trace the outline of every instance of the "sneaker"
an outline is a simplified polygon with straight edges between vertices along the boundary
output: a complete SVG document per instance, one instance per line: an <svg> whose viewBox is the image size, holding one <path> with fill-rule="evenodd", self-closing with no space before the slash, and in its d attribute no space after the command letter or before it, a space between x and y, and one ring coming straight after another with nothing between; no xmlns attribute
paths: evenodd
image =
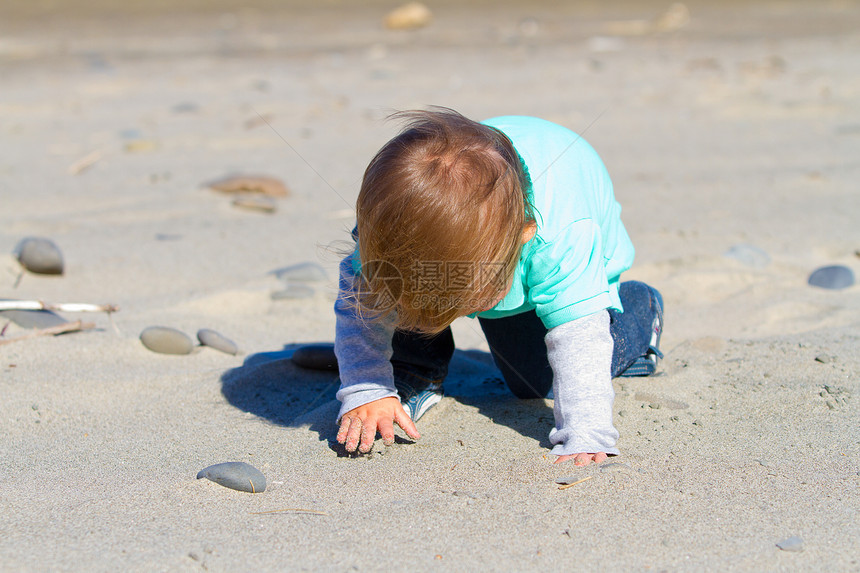
<svg viewBox="0 0 860 573"><path fill-rule="evenodd" d="M430 383L422 389L418 389L404 384L397 384L397 389L400 396L403 408L413 421L417 421L422 416L432 407L441 401L443 394L442 382Z"/></svg>
<svg viewBox="0 0 860 573"><path fill-rule="evenodd" d="M663 304L662 297L659 292L652 288L652 292L654 296L654 305L656 309L656 314L652 323L652 334L649 343L649 347L645 355L638 358L626 369L619 375L623 377L648 376L656 372L658 360L663 358L663 354L659 349L660 340L663 328Z"/></svg>

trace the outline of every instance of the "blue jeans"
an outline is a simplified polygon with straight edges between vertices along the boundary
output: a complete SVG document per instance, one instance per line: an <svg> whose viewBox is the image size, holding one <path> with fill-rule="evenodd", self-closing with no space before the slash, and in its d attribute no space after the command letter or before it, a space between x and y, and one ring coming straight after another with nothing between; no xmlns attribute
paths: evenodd
<svg viewBox="0 0 860 573"><path fill-rule="evenodd" d="M522 399L546 397L552 386L552 371L548 361L546 345L544 340L547 330L535 312L531 311L508 317L496 319L478 318L496 364L513 394ZM612 362L612 377L617 376L649 351L653 322L659 307L662 312L662 298L656 290L642 282L628 281L620 284L619 293L625 312L621 313L609 308L610 330L614 343ZM396 384L420 389L432 382L439 382L447 376L449 363L454 353L454 342L450 327L440 334L430 337L399 331L394 334L392 360Z"/></svg>

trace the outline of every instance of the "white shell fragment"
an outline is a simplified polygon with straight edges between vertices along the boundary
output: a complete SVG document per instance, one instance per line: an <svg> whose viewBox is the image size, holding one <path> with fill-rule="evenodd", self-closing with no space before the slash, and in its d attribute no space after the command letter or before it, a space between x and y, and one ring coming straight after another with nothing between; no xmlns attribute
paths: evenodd
<svg viewBox="0 0 860 573"><path fill-rule="evenodd" d="M240 196L232 201L232 205L246 210L257 211L267 213L274 213L277 208L274 202L274 200L267 196Z"/></svg>
<svg viewBox="0 0 860 573"><path fill-rule="evenodd" d="M55 243L49 239L40 237L27 237L19 242L15 249L14 253L22 266L29 271L38 274L59 275L63 274L64 268L62 253Z"/></svg>
<svg viewBox="0 0 860 573"><path fill-rule="evenodd" d="M197 474L197 479L206 478L225 487L240 491L252 493L260 493L266 490L266 480L264 475L256 468L244 462L223 462L206 467Z"/></svg>
<svg viewBox="0 0 860 573"><path fill-rule="evenodd" d="M183 355L190 354L194 347L193 341L184 333L180 331L169 327L157 326L152 326L143 330L140 335L140 339L144 346L154 352L164 354Z"/></svg>
<svg viewBox="0 0 860 573"><path fill-rule="evenodd" d="M231 355L236 355L239 351L238 346L233 342L214 330L208 329L200 329L197 333L197 337L201 344Z"/></svg>

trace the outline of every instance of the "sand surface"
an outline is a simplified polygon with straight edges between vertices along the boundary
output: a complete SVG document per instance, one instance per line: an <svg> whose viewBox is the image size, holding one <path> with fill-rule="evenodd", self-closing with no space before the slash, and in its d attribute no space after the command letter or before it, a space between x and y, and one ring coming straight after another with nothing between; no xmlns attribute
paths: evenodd
<svg viewBox="0 0 860 573"><path fill-rule="evenodd" d="M860 286L828 291L805 283L814 268L841 263L860 275L860 4L854 1L694 2L665 18L670 2L432 2L433 23L415 31L388 31L381 23L394 2L186 2L172 9L169 2L10 2L0 8L0 298L118 304L120 312L79 317L96 324L91 331L0 344L0 567L3 571L386 570L860 571ZM517 402L499 382L476 322L456 322L457 351L444 401L419 422L421 441L400 443L357 459L344 456L334 442L335 376L299 370L288 360L296 344L332 341L336 254L351 227L358 184L367 161L397 127L382 121L389 110L446 105L475 118L511 113L538 115L583 132L607 163L638 258L627 276L657 285L666 298L665 359L656 378L617 380L615 411L622 455L589 468L549 464L550 401ZM202 184L233 172L281 178L293 192L271 214L241 209ZM194 337L198 328L213 328L241 346L238 357L201 347L185 357L152 353L137 338L148 325L172 326ZM27 235L53 238L66 259L62 278L21 273L11 251ZM267 476L263 494L240 493L194 477L201 468L223 461L248 461ZM271 271L306 262L319 263L328 274L308 299L272 299L286 285ZM593 478L561 491L553 480L571 475ZM803 540L800 553L776 545L795 535ZM29 333L10 323L0 342ZM758 256L745 261L725 254L734 251Z"/></svg>

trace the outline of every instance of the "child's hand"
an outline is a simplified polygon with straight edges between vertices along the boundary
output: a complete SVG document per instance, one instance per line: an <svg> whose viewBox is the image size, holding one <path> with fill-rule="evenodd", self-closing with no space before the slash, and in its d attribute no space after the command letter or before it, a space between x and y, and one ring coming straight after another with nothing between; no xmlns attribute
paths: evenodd
<svg viewBox="0 0 860 573"><path fill-rule="evenodd" d="M347 452L354 452L357 448L360 453L366 453L371 450L378 430L386 446L394 443L394 432L393 423L397 423L411 439L419 439L420 435L410 417L404 410L398 398L394 397L387 397L363 405L351 410L342 416L336 441L345 445Z"/></svg>
<svg viewBox="0 0 860 573"><path fill-rule="evenodd" d="M576 466L585 466L592 462L597 463L601 463L607 459L607 454L603 452L599 452L595 453L582 453L558 456L554 463L558 464L573 459Z"/></svg>

